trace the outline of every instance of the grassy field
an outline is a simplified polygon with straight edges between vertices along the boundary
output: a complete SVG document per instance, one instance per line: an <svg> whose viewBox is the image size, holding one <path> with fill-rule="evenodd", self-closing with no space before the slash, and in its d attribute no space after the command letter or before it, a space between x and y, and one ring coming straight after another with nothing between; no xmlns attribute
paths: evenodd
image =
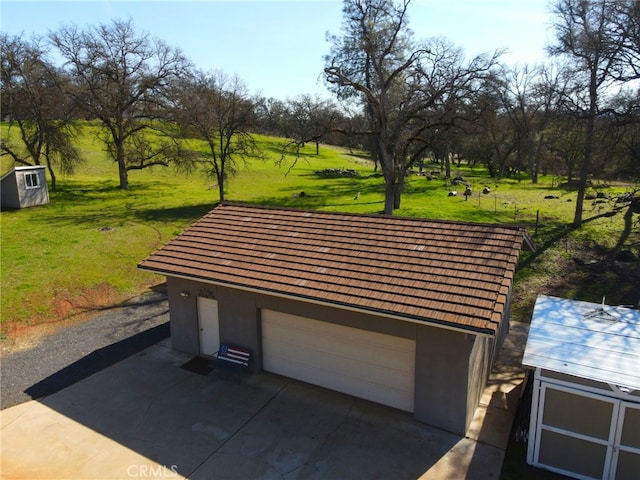
<svg viewBox="0 0 640 480"><path fill-rule="evenodd" d="M13 327L56 321L119 302L144 290L163 279L135 268L138 262L211 209L218 200L215 183L199 174L183 175L162 167L130 172L130 191L118 190L116 165L107 160L100 144L95 138L96 128L87 124L78 142L86 161L73 177L58 177L58 191L50 193L50 205L17 211L2 212L1 305L3 336L11 335ZM624 228L621 215L603 216L612 209L610 203L587 205L585 228L575 232L568 228L573 216L575 193L557 189L558 179L543 177L537 186L524 181L490 179L483 169L471 169L463 166L452 171L473 183L474 194L466 200L463 196L447 197L448 190L456 189L443 179L428 180L420 176L411 176L398 215L469 221L525 224L541 249L534 254L523 254L523 266L517 276L519 292L515 301L515 318L525 320L536 295L550 287L565 295L595 300L605 295L613 302L627 303L625 297L629 293L613 280L592 285L578 281L557 286L559 278L565 279L567 266L577 254L585 254L585 244L595 250L615 246ZM258 136L259 144L268 157L263 161L254 161L227 183L226 201L373 214L383 210L383 182L369 162L342 149L322 146L317 156L313 145L307 148L306 155L288 172L292 159L284 166L277 167L280 139ZM360 175L350 178L323 178L313 172L329 168L345 168L357 170ZM620 184L604 190L612 195L623 192L627 186ZM487 195L479 193L486 184L493 190ZM2 172L11 167L3 156ZM549 194L559 198L545 199Z"/></svg>
<svg viewBox="0 0 640 480"><path fill-rule="evenodd" d="M3 339L14 339L31 326L54 325L83 318L83 315L142 293L146 289L165 280L135 267L150 253L179 233L216 205L218 188L213 181L195 173L188 177L166 168L130 172L130 191L118 190L117 166L107 160L100 144L95 139L96 128L86 125L78 143L87 162L73 176L58 178L58 191L50 192L50 205L1 214L1 318ZM432 180L412 175L402 198L402 206L395 215L526 225L537 246L536 252L523 252L516 278L511 318L528 322L536 296L543 293L600 302L604 294L610 304L637 304L640 299L640 264L603 261L625 234L624 245L638 255L640 233L637 224L630 229L612 201L586 204L584 227L576 231L569 227L573 218L576 193L558 188L558 178L542 177L538 185L525 181L490 179L484 169L453 168L453 175L461 175L473 185L474 194L465 200L459 187L454 187L442 177ZM279 168L274 164L279 159L279 140L267 137L256 137L267 159L253 162L226 185L226 201L357 213L378 214L384 209L383 179L374 173L372 163L343 149L321 146L320 156L311 145L290 172L291 160ZM502 479L556 478L559 477L524 465L523 445L511 442L503 469ZM360 175L347 178L324 178L313 173L323 169L355 169ZM613 197L631 186L619 183L600 190ZM4 156L0 167L3 173L11 166ZM486 184L491 187L491 194L479 193ZM459 196L448 197L449 190L458 188Z"/></svg>

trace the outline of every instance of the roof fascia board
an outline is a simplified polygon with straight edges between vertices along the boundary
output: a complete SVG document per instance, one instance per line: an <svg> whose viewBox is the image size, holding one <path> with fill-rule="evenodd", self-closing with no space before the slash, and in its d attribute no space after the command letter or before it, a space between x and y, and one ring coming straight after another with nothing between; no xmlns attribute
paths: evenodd
<svg viewBox="0 0 640 480"><path fill-rule="evenodd" d="M35 169L43 169L43 170L47 167L44 165L21 165L19 166L14 166L13 169L17 171Z"/></svg>

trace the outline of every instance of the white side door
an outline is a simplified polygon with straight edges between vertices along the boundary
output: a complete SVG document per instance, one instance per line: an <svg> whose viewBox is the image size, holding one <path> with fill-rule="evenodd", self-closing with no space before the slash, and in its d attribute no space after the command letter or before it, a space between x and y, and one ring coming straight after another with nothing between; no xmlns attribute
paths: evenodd
<svg viewBox="0 0 640 480"><path fill-rule="evenodd" d="M197 297L200 354L204 356L211 356L219 350L220 341L218 313L218 305L216 300L204 297Z"/></svg>

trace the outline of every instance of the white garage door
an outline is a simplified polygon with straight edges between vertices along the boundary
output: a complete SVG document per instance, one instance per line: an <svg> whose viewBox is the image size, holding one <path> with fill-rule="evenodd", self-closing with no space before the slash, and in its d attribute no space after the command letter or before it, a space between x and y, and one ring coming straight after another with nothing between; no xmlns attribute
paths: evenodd
<svg viewBox="0 0 640 480"><path fill-rule="evenodd" d="M413 412L414 386L415 341L407 339L329 323L269 310L262 310L263 366L265 370L407 411Z"/></svg>

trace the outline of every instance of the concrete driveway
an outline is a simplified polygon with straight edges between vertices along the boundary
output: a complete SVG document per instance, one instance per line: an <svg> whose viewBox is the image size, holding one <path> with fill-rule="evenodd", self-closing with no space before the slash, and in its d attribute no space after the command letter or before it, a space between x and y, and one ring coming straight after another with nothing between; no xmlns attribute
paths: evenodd
<svg viewBox="0 0 640 480"><path fill-rule="evenodd" d="M434 478L498 479L512 416L493 415L501 409L481 406L479 417L467 437L462 437L416 422L409 414L267 373L249 374L215 371L203 376L180 368L190 357L171 350L166 340L39 401L30 401L1 411L2 479L117 479L140 478L247 479ZM513 396L514 388L501 392L499 384L488 397L487 404Z"/></svg>

